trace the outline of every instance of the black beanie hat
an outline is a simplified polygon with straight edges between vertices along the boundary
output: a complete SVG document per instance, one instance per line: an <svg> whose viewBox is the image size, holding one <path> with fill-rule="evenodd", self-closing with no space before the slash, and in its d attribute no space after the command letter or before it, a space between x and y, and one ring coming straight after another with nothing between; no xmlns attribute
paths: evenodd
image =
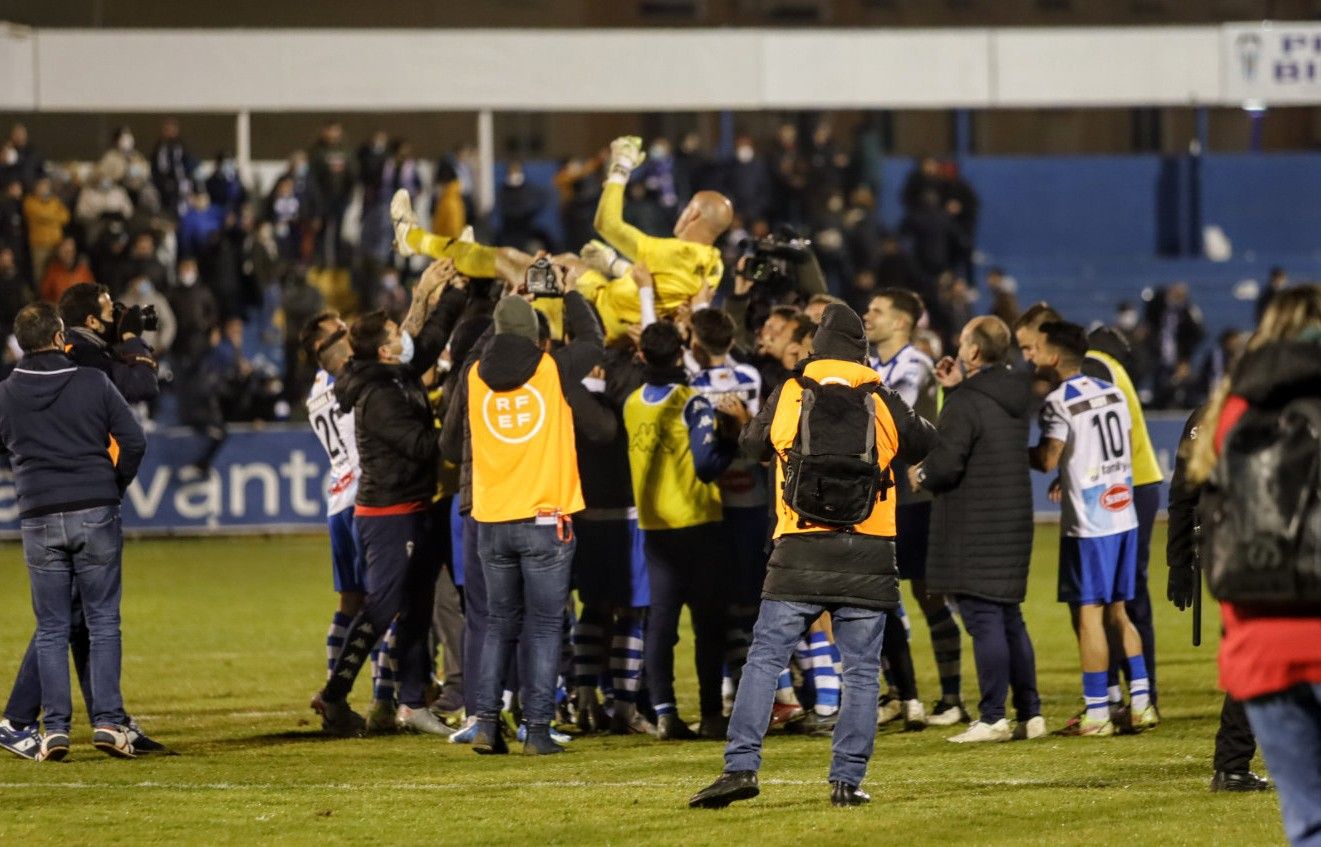
<svg viewBox="0 0 1321 847"><path fill-rule="evenodd" d="M813 357L835 359L861 363L866 360L867 346L862 320L849 306L837 303L828 305L825 309L820 323L813 337Z"/></svg>

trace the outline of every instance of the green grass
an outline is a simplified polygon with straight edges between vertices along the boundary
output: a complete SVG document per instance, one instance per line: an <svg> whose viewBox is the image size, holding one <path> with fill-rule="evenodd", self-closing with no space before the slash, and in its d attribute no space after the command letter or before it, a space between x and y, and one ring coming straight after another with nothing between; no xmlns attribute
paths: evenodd
<svg viewBox="0 0 1321 847"><path fill-rule="evenodd" d="M113 761L89 747L81 703L75 703L74 752L64 765L0 759L0 844L560 844L1087 844L1267 844L1283 842L1274 796L1213 796L1207 790L1220 695L1215 691L1216 614L1208 611L1204 647L1189 646L1189 619L1161 600L1157 616L1164 725L1149 735L1108 739L1059 739L966 747L946 743L950 731L880 734L867 785L876 801L864 809L834 810L827 801L828 740L772 736L767 743L761 798L720 812L689 812L685 798L720 772L722 747L714 743L662 744L646 738L593 738L574 741L569 754L546 760L484 757L429 736L323 740L306 705L323 672L325 628L334 603L324 538L132 541L126 563L124 692L128 706L150 732L186 754L169 759ZM1026 612L1037 650L1039 681L1048 722L1057 728L1081 701L1076 650L1064 608L1054 602L1055 529L1041 526ZM2 547L12 590L0 597L0 684L7 686L33 626L20 550L11 542ZM925 697L937 690L928 637L918 614L913 648ZM685 714L694 714L696 694L689 652L682 652L678 671ZM970 704L977 699L970 647L965 638L964 691ZM1152 565L1154 596L1164 597L1163 556ZM1154 548L1164 550L1164 528L1159 527Z"/></svg>

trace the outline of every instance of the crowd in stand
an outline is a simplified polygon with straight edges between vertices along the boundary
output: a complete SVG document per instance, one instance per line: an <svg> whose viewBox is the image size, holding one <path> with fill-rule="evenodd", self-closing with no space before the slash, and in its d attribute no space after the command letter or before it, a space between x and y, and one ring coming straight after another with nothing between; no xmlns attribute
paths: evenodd
<svg viewBox="0 0 1321 847"><path fill-rule="evenodd" d="M388 205L393 192L403 188L429 213L431 231L456 238L472 223L491 241L525 250L575 250L592 239L605 153L562 161L549 187L534 183L517 160L509 162L498 190L495 218L480 221L474 201L476 158L472 147L461 147L431 163L421 161L409 141L378 131L355 147L334 121L304 150L295 151L263 196L241 177L233 154L222 151L204 161L169 118L148 149L125 127L118 128L95 163L48 163L21 124L14 125L0 153L0 334L7 339L17 310L36 297L54 303L71 285L95 280L126 305L154 305L161 327L147 338L166 365L167 419L207 428L230 422L282 418L296 408L312 377L294 342L294 329L328 304L347 314L377 307L402 318L418 267L401 262L394 252ZM732 200L736 216L720 247L730 268L747 243L790 228L812 241L827 291L862 312L875 291L893 286L913 290L927 303L932 330L948 345L970 317L982 313L1010 316L1018 310L1013 278L991 267L980 290L974 257L980 199L953 162L923 157L899 187L903 218L888 229L878 214L880 142L865 124L846 145L826 119L805 130L784 122L770 139L737 136L731 157L714 156L698 133L650 142L647 160L629 182L624 215L645 234L665 235L692 194L710 188ZM1202 318L1185 283L1145 293L1141 309L1122 303L1114 319L1131 347L1129 364L1146 403L1159 408L1188 408L1202 400L1245 334L1229 330L1207 348ZM1278 270L1264 296L1284 281Z"/></svg>

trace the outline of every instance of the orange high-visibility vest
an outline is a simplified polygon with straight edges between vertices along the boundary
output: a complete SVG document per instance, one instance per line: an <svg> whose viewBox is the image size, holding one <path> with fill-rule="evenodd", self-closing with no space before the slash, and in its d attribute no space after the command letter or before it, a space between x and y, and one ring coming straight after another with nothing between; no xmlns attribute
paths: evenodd
<svg viewBox="0 0 1321 847"><path fill-rule="evenodd" d="M585 508L578 470L572 414L562 390L558 369L552 357L543 354L534 374L526 383L510 391L494 391L480 378L476 364L468 374L468 421L471 436L473 519L489 523L525 520L547 513L572 514Z"/></svg>
<svg viewBox="0 0 1321 847"><path fill-rule="evenodd" d="M787 534L838 531L832 528L809 524L799 527L800 516L785 503L783 497L784 463L797 435L802 398L802 386L791 378L782 387L770 429L770 440L777 456L775 464L776 484L774 488L777 523L774 533L775 539ZM841 360L823 359L808 363L803 375L822 384L839 383L856 386L880 383L879 375L866 365ZM876 457L881 468L887 467L895 457L898 447L897 427L886 405L878 397L875 406ZM854 532L867 535L893 537L897 534L895 521L896 493L892 487L875 505L869 518L852 528Z"/></svg>

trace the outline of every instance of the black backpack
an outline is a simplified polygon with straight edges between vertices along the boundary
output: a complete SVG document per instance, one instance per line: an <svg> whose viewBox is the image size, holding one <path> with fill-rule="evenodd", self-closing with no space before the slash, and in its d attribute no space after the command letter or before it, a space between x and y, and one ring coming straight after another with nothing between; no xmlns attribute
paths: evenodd
<svg viewBox="0 0 1321 847"><path fill-rule="evenodd" d="M889 470L878 468L875 440L875 411L877 399L874 384L855 387L839 384L825 384L800 376L795 378L802 388L802 399L796 436L783 462L784 476L782 491L785 504L799 516L799 528L810 524L828 528L850 529L868 518L878 500L884 500L891 485Z"/></svg>
<svg viewBox="0 0 1321 847"><path fill-rule="evenodd" d="M1201 556L1212 595L1222 601L1286 606L1321 602L1321 504L1318 489L1321 484L1321 397L1304 397L1289 402L1281 412L1250 409L1228 434L1201 501L1204 529Z"/></svg>

